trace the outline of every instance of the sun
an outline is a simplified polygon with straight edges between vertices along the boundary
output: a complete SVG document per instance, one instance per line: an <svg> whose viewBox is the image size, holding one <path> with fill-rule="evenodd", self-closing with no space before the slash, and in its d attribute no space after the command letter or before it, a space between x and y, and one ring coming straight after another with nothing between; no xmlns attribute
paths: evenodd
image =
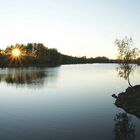
<svg viewBox="0 0 140 140"><path fill-rule="evenodd" d="M14 48L11 53L12 57L16 57L14 58L19 57L21 56L21 50L18 48Z"/></svg>
<svg viewBox="0 0 140 140"><path fill-rule="evenodd" d="M12 47L7 51L9 51L8 54L9 58L8 56L9 60L9 66L19 66L23 65L23 61L25 60L26 62L25 57L26 59L26 52L24 47L19 45L15 45L17 46Z"/></svg>

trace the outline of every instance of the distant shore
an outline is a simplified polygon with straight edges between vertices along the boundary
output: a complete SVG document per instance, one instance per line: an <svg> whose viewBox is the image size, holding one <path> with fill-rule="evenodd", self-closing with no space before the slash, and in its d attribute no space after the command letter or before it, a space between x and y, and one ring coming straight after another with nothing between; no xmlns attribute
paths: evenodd
<svg viewBox="0 0 140 140"><path fill-rule="evenodd" d="M85 56L80 57L65 55L57 51L57 49L53 48L48 48L41 43L28 43L27 45L23 44L18 44L9 46L4 50L0 49L0 67L28 67L32 66L37 67L51 67L58 66L64 64L84 64L103 63L120 63L121 61L122 60L114 59L109 59L108 57L102 56L88 58ZM137 58L137 59L130 62L128 63L139 64L140 64L140 58Z"/></svg>

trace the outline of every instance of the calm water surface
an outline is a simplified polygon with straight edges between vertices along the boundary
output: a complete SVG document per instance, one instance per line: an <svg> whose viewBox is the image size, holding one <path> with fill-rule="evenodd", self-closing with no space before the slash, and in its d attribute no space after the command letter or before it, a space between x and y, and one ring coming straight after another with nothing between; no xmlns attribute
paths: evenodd
<svg viewBox="0 0 140 140"><path fill-rule="evenodd" d="M118 77L116 69L117 65L115 64L85 64L83 65L64 65L59 67L53 68L42 68L14 69L0 69L0 139L5 140L111 140L115 139L117 132L116 133L117 122L113 119L118 115L125 112L121 109L117 108L114 104L115 100L111 95L113 94L117 94L125 90L128 86L127 81ZM133 115L129 115L131 118L130 123L134 125L134 130L131 136L131 140L135 139L138 140L140 139L140 120ZM136 72L130 77L132 85L140 84L140 67L137 67Z"/></svg>

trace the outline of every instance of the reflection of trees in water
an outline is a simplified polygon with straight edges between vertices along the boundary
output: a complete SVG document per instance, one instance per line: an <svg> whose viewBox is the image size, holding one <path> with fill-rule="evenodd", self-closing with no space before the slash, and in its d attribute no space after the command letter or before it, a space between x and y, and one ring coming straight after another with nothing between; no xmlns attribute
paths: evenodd
<svg viewBox="0 0 140 140"><path fill-rule="evenodd" d="M26 70L22 69L24 70L20 69L12 69L14 70L9 70L3 73L0 73L0 81L3 81L7 83L8 84L10 84L18 86L25 86L25 85L33 87L38 86L43 86L45 78L48 77L55 77L56 75L56 74L54 71L55 75L49 74L51 73L45 70L38 69L34 70L30 70L26 69L28 70L24 69Z"/></svg>
<svg viewBox="0 0 140 140"><path fill-rule="evenodd" d="M118 113L114 118L115 125L113 133L114 135L114 140L135 140L135 126L132 122L131 117L126 114L128 113Z"/></svg>
<svg viewBox="0 0 140 140"><path fill-rule="evenodd" d="M129 86L132 87L131 83L130 82L130 74L132 74L134 72L136 65L132 64L124 63L123 63L119 64L119 66L117 68L117 70L119 77L123 78L128 81Z"/></svg>
<svg viewBox="0 0 140 140"><path fill-rule="evenodd" d="M31 85L29 84L36 85L43 84L43 80L46 76L47 75L43 72L34 72L32 73L21 73L13 74L9 74L5 77L5 81L9 84L24 85L24 84Z"/></svg>

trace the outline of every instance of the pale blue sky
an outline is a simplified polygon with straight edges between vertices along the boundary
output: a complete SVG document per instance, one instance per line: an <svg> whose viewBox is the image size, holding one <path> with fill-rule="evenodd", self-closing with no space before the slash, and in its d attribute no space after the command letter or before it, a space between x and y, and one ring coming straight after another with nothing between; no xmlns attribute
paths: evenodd
<svg viewBox="0 0 140 140"><path fill-rule="evenodd" d="M134 39L135 47L140 48L140 17L139 19L140 11L140 0L0 0L0 44L1 48L5 48L8 45L18 43L39 42L43 43L50 48L52 47L65 54L71 55L92 57L101 56L115 57L116 53L116 49L113 43L116 38L121 38L125 36L130 36Z"/></svg>

